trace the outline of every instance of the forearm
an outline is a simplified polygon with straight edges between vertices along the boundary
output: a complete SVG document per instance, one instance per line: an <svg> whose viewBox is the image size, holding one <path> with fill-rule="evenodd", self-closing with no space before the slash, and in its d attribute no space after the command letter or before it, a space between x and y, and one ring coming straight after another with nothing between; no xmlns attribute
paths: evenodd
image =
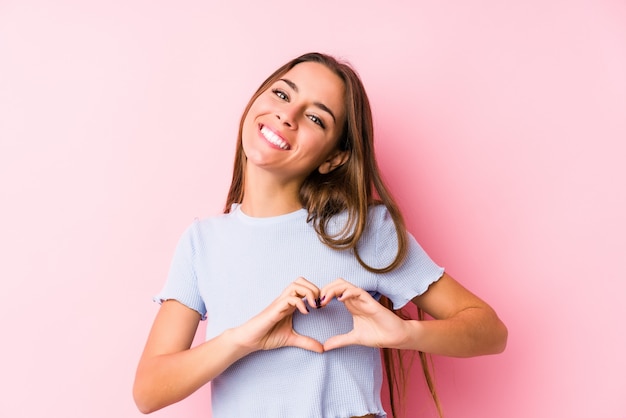
<svg viewBox="0 0 626 418"><path fill-rule="evenodd" d="M428 353L456 357L468 357L500 353L505 349L508 332L505 326L491 309L487 307L477 307L475 308L468 308L447 319L423 320L424 321L410 320L405 321L406 329L406 339L395 348L417 350Z"/></svg>
<svg viewBox="0 0 626 418"><path fill-rule="evenodd" d="M236 341L232 330L228 330L222 334L195 347L183 351L167 354L157 355L141 359L137 372L133 393L137 405L141 412L149 413L182 400L216 377L237 360L247 355L250 351L241 347Z"/></svg>

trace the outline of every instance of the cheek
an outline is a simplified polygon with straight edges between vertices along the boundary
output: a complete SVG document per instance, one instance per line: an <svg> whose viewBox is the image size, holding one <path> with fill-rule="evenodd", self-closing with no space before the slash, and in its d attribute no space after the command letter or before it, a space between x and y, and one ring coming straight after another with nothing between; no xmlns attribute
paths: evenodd
<svg viewBox="0 0 626 418"><path fill-rule="evenodd" d="M252 104L248 113L251 114L259 114L264 113L268 111L272 103L271 98L264 94L258 96Z"/></svg>
<svg viewBox="0 0 626 418"><path fill-rule="evenodd" d="M243 134L248 133L253 130L256 124L256 116L258 116L260 111L259 106L258 100L252 104L244 118L243 125Z"/></svg>
<svg viewBox="0 0 626 418"><path fill-rule="evenodd" d="M255 123L254 122L250 112L248 112L248 113L244 118L242 127L244 132L251 126Z"/></svg>
<svg viewBox="0 0 626 418"><path fill-rule="evenodd" d="M241 143L243 151L246 156L248 155L250 140L255 134L255 124L253 119L249 117L246 117L243 123L241 135Z"/></svg>
<svg viewBox="0 0 626 418"><path fill-rule="evenodd" d="M255 124L255 119L260 116L265 115L271 111L270 107L268 105L265 101L260 98L258 98L251 106L248 111L244 119L244 128L249 127Z"/></svg>

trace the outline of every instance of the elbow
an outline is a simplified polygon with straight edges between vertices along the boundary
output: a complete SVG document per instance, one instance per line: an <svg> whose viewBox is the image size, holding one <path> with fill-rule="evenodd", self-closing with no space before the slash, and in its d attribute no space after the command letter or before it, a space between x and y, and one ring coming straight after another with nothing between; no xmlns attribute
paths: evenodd
<svg viewBox="0 0 626 418"><path fill-rule="evenodd" d="M135 400L136 405L140 413L141 412L143 414L149 414L155 411L157 409L152 408L147 404L142 403Z"/></svg>
<svg viewBox="0 0 626 418"><path fill-rule="evenodd" d="M488 309L485 315L480 318L476 318L476 322L477 326L470 331L469 335L468 343L463 346L467 349L461 350L459 357L472 357L479 356L500 354L506 349L508 338L508 330L506 326L492 309Z"/></svg>
<svg viewBox="0 0 626 418"><path fill-rule="evenodd" d="M143 414L149 414L156 411L162 408L155 401L154 396L150 396L150 395L146 389L141 387L136 381L133 387L133 397L135 404L139 411Z"/></svg>
<svg viewBox="0 0 626 418"><path fill-rule="evenodd" d="M156 411L156 410L161 409L160 408L153 404L148 400L140 397L134 396L134 400L137 407L139 411L143 414L149 414Z"/></svg>
<svg viewBox="0 0 626 418"><path fill-rule="evenodd" d="M489 313L484 317L485 325L483 329L484 334L483 335L484 340L483 349L484 350L483 354L488 355L493 355L502 353L506 349L508 338L508 330L506 326L494 310L490 308L488 311Z"/></svg>
<svg viewBox="0 0 626 418"><path fill-rule="evenodd" d="M489 354L498 354L502 353L506 349L508 338L508 330L506 326L503 322L498 319L493 331L492 336L492 342L490 346L491 349Z"/></svg>
<svg viewBox="0 0 626 418"><path fill-rule="evenodd" d="M151 408L147 405L139 403L136 400L136 404L139 411L140 412L143 414L149 414L155 411Z"/></svg>
<svg viewBox="0 0 626 418"><path fill-rule="evenodd" d="M148 400L143 397L139 395L134 391L133 396L135 404L140 412L143 414L149 414L155 411L156 410L148 401Z"/></svg>
<svg viewBox="0 0 626 418"><path fill-rule="evenodd" d="M469 344L470 349L464 352L460 357L471 357L489 355L494 355L502 353L506 349L508 337L508 330L504 323L493 313L489 318L482 321L483 325L478 328L471 338L472 343Z"/></svg>
<svg viewBox="0 0 626 418"><path fill-rule="evenodd" d="M502 322L502 327L501 344L501 348L499 352L500 353L502 353L505 349L507 345L508 339L508 329Z"/></svg>

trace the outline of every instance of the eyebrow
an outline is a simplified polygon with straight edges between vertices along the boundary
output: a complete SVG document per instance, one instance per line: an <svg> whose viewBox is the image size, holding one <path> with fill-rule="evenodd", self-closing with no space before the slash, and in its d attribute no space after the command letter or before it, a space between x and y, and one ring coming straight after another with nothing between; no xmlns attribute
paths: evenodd
<svg viewBox="0 0 626 418"><path fill-rule="evenodd" d="M332 119L336 124L336 118L332 110L322 103L320 102L314 102L313 104L317 107L331 115ZM292 81L288 79L282 78L279 80L285 83L293 90L298 94L299 90L296 84Z"/></svg>

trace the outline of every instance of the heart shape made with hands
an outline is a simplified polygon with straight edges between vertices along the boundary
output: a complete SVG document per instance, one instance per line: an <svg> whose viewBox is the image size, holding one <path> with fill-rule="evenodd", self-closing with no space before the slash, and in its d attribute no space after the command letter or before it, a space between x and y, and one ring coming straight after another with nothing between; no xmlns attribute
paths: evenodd
<svg viewBox="0 0 626 418"><path fill-rule="evenodd" d="M379 348L392 346L404 333L404 321L377 301L370 293L345 281L335 281L332 287L328 286L321 290L323 297L314 299L312 303L308 297L301 299L302 305L295 308L301 315L293 315L292 332L298 336L294 345L317 352L321 352L351 345L360 345ZM315 309L308 309L307 305Z"/></svg>

